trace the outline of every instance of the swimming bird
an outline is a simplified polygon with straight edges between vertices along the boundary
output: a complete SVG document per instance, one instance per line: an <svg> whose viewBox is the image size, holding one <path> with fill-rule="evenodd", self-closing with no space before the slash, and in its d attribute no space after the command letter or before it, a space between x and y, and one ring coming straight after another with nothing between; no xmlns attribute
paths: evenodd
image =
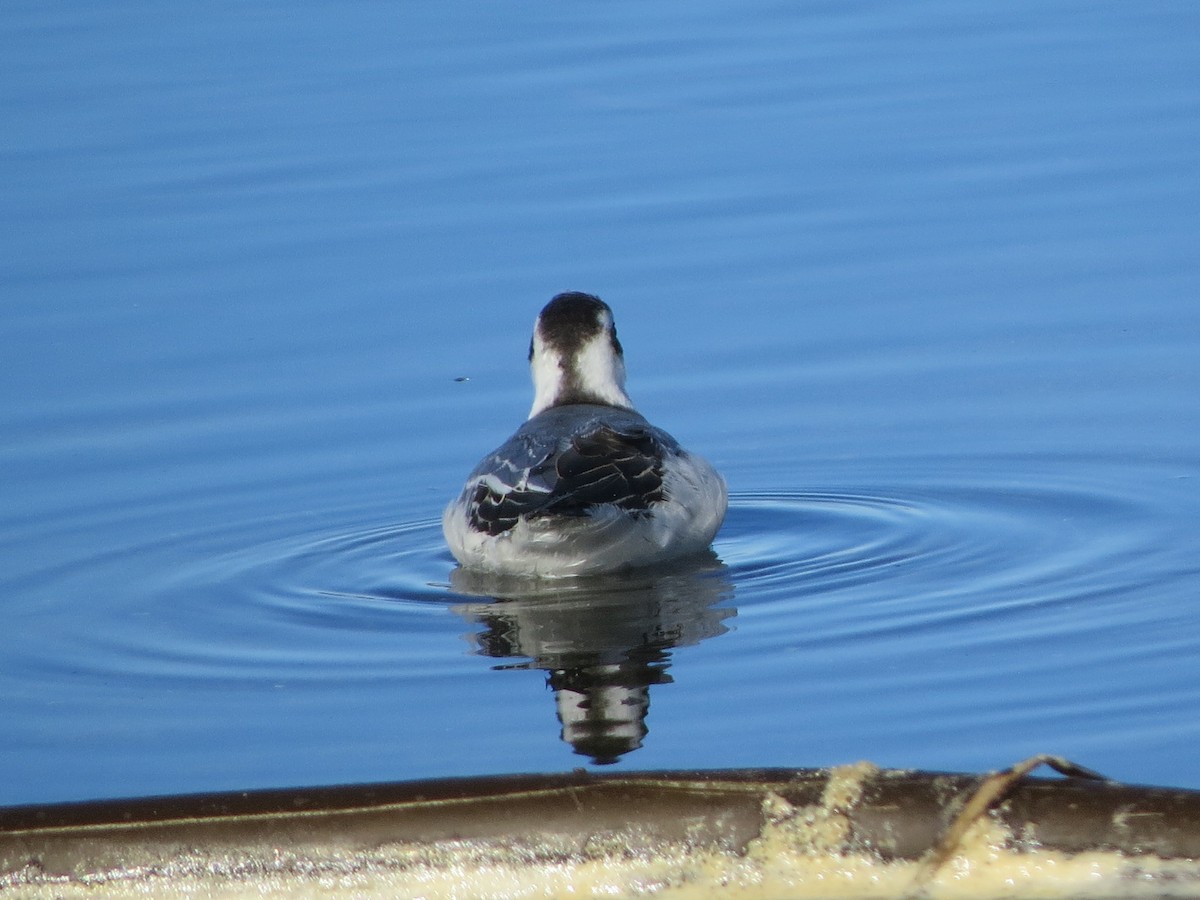
<svg viewBox="0 0 1200 900"><path fill-rule="evenodd" d="M552 577L609 573L673 560L705 551L720 527L728 505L725 480L706 460L683 449L670 434L652 425L636 411L625 389L625 366L610 307L596 296L577 291L556 295L537 317L528 353L535 394L528 420L502 445L482 459L443 514L443 533L453 555L464 568L509 575Z"/></svg>

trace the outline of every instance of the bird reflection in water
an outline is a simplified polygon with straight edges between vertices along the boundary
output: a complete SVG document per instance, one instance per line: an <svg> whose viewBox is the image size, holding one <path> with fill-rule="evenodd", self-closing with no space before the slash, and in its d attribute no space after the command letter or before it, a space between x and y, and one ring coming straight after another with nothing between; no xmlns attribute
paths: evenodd
<svg viewBox="0 0 1200 900"><path fill-rule="evenodd" d="M734 607L719 604L733 597L733 586L725 566L711 553L672 567L614 575L555 580L521 579L456 569L451 574L452 587L457 593L488 597L490 602L469 602L455 607L465 618L484 627L469 637L478 653L498 659L522 658L526 661L500 666L496 669L544 669L548 674L548 685L554 690L562 739L597 765L610 764L641 746L646 733L650 686L673 681L667 672L672 648L690 646L728 631L724 620L737 614Z"/></svg>

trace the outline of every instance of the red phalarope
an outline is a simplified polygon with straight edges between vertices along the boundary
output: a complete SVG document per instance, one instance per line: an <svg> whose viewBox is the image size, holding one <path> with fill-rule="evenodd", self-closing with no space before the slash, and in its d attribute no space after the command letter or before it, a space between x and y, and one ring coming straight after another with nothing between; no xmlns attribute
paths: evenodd
<svg viewBox="0 0 1200 900"><path fill-rule="evenodd" d="M484 458L471 473L459 497L449 504L443 515L443 532L452 553L464 568L520 576L561 576L606 573L673 560L707 549L725 516L728 491L723 479L707 461L682 449L675 439L637 413L624 389L625 367L610 308L596 296L571 291L554 297L537 318L529 352L535 395L529 418L505 443Z"/></svg>

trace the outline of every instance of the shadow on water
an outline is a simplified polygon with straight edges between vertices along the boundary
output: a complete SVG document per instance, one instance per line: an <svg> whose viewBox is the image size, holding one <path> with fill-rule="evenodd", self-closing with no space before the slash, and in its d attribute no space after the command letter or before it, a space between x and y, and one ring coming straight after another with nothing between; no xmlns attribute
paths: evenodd
<svg viewBox="0 0 1200 900"><path fill-rule="evenodd" d="M477 653L497 659L525 661L497 665L495 669L542 669L548 673L548 684L554 692L562 739L597 765L614 763L623 755L640 748L646 735L651 686L672 683L668 670L672 649L693 645L727 632L725 620L736 615L736 608L720 604L733 598L734 588L727 568L712 554L671 570L557 581L497 577L456 569L451 574L452 587L459 593L490 598L455 606L455 611L483 628L470 636Z"/></svg>

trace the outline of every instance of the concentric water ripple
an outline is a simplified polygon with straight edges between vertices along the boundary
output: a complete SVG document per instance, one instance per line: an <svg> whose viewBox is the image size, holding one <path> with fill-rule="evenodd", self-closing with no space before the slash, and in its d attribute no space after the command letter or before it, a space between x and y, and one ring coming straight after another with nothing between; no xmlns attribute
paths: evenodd
<svg viewBox="0 0 1200 900"><path fill-rule="evenodd" d="M877 484L836 491L754 493L737 496L717 549L733 573L742 628L754 621L749 646L762 659L784 649L839 647L847 666L869 667L881 657L915 660L940 648L987 645L1002 655L1004 665L1023 666L1022 654L1033 647L1069 647L1076 660L1141 656L1154 650L1120 638L1122 627L1152 629L1170 595L1155 588L1171 584L1192 565L1172 538L1173 526L1195 504L1194 484L1181 467L1092 461L1067 465L1023 460L1010 466L991 465L998 475L940 474L938 465L903 470L894 485ZM1078 638L1093 629L1105 629L1092 643Z"/></svg>
<svg viewBox="0 0 1200 900"><path fill-rule="evenodd" d="M1061 469L1046 466L1038 476L944 485L929 471L896 482L840 490L733 493L726 524L715 545L740 613L735 628L764 627L754 634L759 653L776 646L838 638L843 642L918 631L927 637L966 621L1003 620L1014 610L1061 606L1099 596L1120 596L1165 570L1153 558L1164 552L1170 479L1148 469L1135 491L1127 466L1110 482L1093 466L1087 483L1072 484ZM453 561L443 546L438 519L386 524L342 510L338 525L312 528L312 520L271 522L277 537L169 566L147 567L156 572L95 616L81 609L77 634L60 636L77 647L66 665L134 679L174 680L350 679L396 678L415 669L451 671L461 666L463 623L448 611L462 599L449 587ZM181 551L168 538L135 552L171 559ZM219 544L219 534L178 539L191 544ZM81 571L96 563L80 560Z"/></svg>
<svg viewBox="0 0 1200 900"><path fill-rule="evenodd" d="M742 592L759 602L817 598L836 603L846 592L854 592L859 601L904 593L910 601L916 592L927 598L952 595L960 606L998 608L1009 602L1064 600L1094 581L1112 586L1128 555L1153 552L1148 511L1129 499L1053 488L1013 491L991 488L947 488L909 487L888 495L881 491L830 493L758 493L735 497L728 530L718 545Z"/></svg>
<svg viewBox="0 0 1200 900"><path fill-rule="evenodd" d="M450 747L464 772L497 745L520 755L496 766L559 765L565 758L547 679L562 699L583 673L609 672L589 665L634 647L644 682L637 704L651 735L634 757L651 765L820 764L865 755L893 764L987 765L992 753L1071 752L1081 739L1103 749L1116 740L1090 722L1122 721L1125 735L1152 736L1195 700L1193 682L1177 677L1169 661L1200 653L1191 611L1196 562L1172 537L1200 506L1190 465L1001 460L974 467L933 462L825 466L816 490L735 491L712 557L695 565L571 590L514 593L458 577L433 515L395 521L377 499L261 519L194 519L189 533L165 532L46 569L9 604L12 713L70 743L72 722L90 714L117 744L136 732L147 755L166 742L196 742L197 753L261 725L263 739L320 753L333 746L361 761L339 778L391 777L397 770L375 768L369 746L403 746L398 771L431 771L420 739ZM246 747L243 765L256 766L254 746ZM94 584L122 585L103 595L90 590Z"/></svg>

